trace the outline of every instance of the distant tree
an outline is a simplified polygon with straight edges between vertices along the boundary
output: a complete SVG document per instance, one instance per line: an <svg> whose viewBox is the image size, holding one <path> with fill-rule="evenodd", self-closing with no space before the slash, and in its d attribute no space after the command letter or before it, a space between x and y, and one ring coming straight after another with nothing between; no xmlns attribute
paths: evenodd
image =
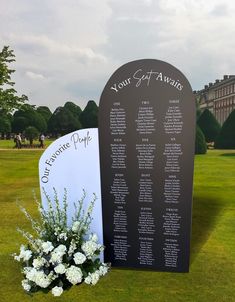
<svg viewBox="0 0 235 302"><path fill-rule="evenodd" d="M34 127L40 132L45 132L47 129L47 124L43 116L35 110L35 106L27 105L23 105L20 110L16 111L13 116L13 118L12 127L14 132L22 132L26 127L30 126Z"/></svg>
<svg viewBox="0 0 235 302"><path fill-rule="evenodd" d="M31 147L33 144L33 140L39 137L39 131L34 127L30 126L26 128L24 132L24 134L26 138L27 139L29 140Z"/></svg>
<svg viewBox="0 0 235 302"><path fill-rule="evenodd" d="M4 134L10 133L11 131L11 123L10 119L6 116L0 115L0 133L2 136L3 138Z"/></svg>
<svg viewBox="0 0 235 302"><path fill-rule="evenodd" d="M52 113L48 107L46 106L39 106L36 110L38 113L42 115L46 122L46 124L49 120L52 114Z"/></svg>
<svg viewBox="0 0 235 302"><path fill-rule="evenodd" d="M12 124L12 131L15 133L20 133L24 131L28 126L29 125L28 121L25 117L21 116L17 116L19 117L13 117Z"/></svg>
<svg viewBox="0 0 235 302"><path fill-rule="evenodd" d="M220 149L235 149L235 108L230 114L224 123L221 129L220 133L217 138L215 144L215 148Z"/></svg>
<svg viewBox="0 0 235 302"><path fill-rule="evenodd" d="M201 129L204 134L207 143L208 142L214 142L220 131L221 127L220 125L210 110L207 109L206 108L200 116L197 122L198 125Z"/></svg>
<svg viewBox="0 0 235 302"><path fill-rule="evenodd" d="M65 103L64 108L68 109L74 116L75 118L79 119L79 117L82 111L80 107L72 102L70 101L69 101Z"/></svg>
<svg viewBox="0 0 235 302"><path fill-rule="evenodd" d="M87 104L85 108L81 114L80 116L80 120L83 128L94 128L98 127L98 107L94 101L92 100L90 100Z"/></svg>
<svg viewBox="0 0 235 302"><path fill-rule="evenodd" d="M196 126L196 130L195 147L195 154L205 154L207 151L207 147L205 139L205 137L199 126Z"/></svg>
<svg viewBox="0 0 235 302"><path fill-rule="evenodd" d="M48 131L54 135L55 136L59 135L59 134L63 135L82 128L80 123L73 115L69 110L63 107L58 107L54 112L48 122Z"/></svg>
<svg viewBox="0 0 235 302"><path fill-rule="evenodd" d="M18 96L16 95L17 91L13 88L15 84L11 79L11 75L16 71L12 69L10 69L8 65L13 62L15 62L15 56L13 50L10 49L9 46L4 46L1 52L0 53L0 108L2 112L3 110L6 114L12 112L16 109L21 107L21 105L25 103L25 101L28 99L26 95Z"/></svg>

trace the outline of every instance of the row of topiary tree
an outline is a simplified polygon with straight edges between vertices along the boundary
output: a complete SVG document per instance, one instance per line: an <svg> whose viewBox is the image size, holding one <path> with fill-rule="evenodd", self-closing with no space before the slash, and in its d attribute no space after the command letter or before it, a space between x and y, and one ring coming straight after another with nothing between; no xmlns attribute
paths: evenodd
<svg viewBox="0 0 235 302"><path fill-rule="evenodd" d="M195 152L197 154L205 154L207 150L207 146L211 145L217 149L235 149L235 109L232 111L221 127L215 117L209 109L205 109L202 114L198 114L196 133L196 137Z"/></svg>
<svg viewBox="0 0 235 302"><path fill-rule="evenodd" d="M94 101L89 101L84 110L72 102L66 102L64 106L59 107L52 113L48 107L42 106L37 107L26 104L22 105L20 109L16 110L13 114L4 114L4 111L0 112L0 132L4 137L8 136L12 133L21 133L28 137L36 138L41 133L49 135L53 137L57 137L79 129L97 127L98 121L98 107Z"/></svg>

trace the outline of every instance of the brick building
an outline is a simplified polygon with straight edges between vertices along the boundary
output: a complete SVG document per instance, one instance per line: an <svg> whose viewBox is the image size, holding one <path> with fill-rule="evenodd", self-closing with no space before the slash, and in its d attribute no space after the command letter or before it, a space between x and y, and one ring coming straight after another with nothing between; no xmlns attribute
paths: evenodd
<svg viewBox="0 0 235 302"><path fill-rule="evenodd" d="M235 75L225 75L221 81L217 79L214 83L210 83L204 86L204 89L199 91L195 91L195 96L200 108L202 111L207 108L212 112L220 124L222 125L229 115L234 108L235 110Z"/></svg>

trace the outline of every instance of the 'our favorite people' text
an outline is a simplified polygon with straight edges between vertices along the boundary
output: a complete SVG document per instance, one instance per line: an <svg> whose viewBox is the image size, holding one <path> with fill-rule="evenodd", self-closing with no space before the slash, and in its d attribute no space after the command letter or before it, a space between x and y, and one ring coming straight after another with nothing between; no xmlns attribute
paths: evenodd
<svg viewBox="0 0 235 302"><path fill-rule="evenodd" d="M57 150L54 151L50 156L50 157L45 160L45 166L43 175L41 178L42 183L48 183L49 179L50 171L56 161L64 152L68 150L72 147L76 150L81 146L85 147L86 149L88 145L92 138L89 133L89 131L87 131L86 135L81 137L78 132L73 133L73 134L70 139L71 142L64 143L63 145L59 145Z"/></svg>

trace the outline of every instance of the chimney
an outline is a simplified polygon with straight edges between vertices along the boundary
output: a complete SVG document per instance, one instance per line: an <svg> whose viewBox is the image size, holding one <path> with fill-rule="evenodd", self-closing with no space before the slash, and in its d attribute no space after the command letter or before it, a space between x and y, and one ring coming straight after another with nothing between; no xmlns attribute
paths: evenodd
<svg viewBox="0 0 235 302"><path fill-rule="evenodd" d="M218 80L217 78L215 82L216 84L220 82L219 78Z"/></svg>
<svg viewBox="0 0 235 302"><path fill-rule="evenodd" d="M228 79L228 75L224 75L223 79L225 80Z"/></svg>
<svg viewBox="0 0 235 302"><path fill-rule="evenodd" d="M212 87L213 83L210 82L209 85L209 87Z"/></svg>
<svg viewBox="0 0 235 302"><path fill-rule="evenodd" d="M204 89L208 89L208 85L206 85L205 84Z"/></svg>

